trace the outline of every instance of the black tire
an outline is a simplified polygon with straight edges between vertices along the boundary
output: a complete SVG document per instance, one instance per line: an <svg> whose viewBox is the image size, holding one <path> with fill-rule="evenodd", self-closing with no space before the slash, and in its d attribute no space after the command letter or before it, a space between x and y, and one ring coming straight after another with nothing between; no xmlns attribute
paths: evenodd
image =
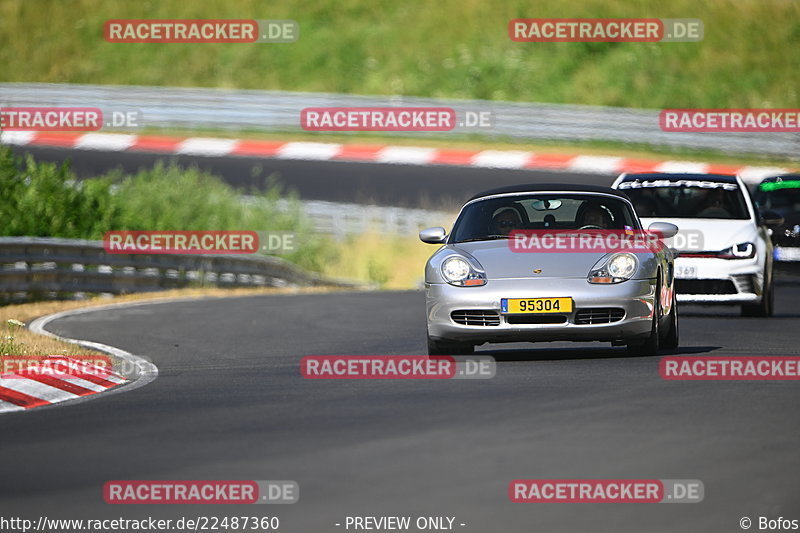
<svg viewBox="0 0 800 533"><path fill-rule="evenodd" d="M760 302L756 304L743 304L741 310L741 316L746 317L769 317L773 316L774 308L774 285L771 272L768 275L765 271L765 288L762 294L762 298Z"/></svg>
<svg viewBox="0 0 800 533"><path fill-rule="evenodd" d="M678 310L675 292L673 292L672 304L669 325L666 329L664 337L660 341L660 347L671 350L677 349L679 346L679 319Z"/></svg>
<svg viewBox="0 0 800 533"><path fill-rule="evenodd" d="M627 344L627 353L631 356L657 356L660 345L660 324L661 311L660 298L661 284L659 279L656 289L656 296L654 304L653 320L649 337L644 342L632 342Z"/></svg>
<svg viewBox="0 0 800 533"><path fill-rule="evenodd" d="M435 355L439 356L446 355L470 355L474 353L474 345L466 343L451 342L434 340L429 337L427 339L428 355Z"/></svg>

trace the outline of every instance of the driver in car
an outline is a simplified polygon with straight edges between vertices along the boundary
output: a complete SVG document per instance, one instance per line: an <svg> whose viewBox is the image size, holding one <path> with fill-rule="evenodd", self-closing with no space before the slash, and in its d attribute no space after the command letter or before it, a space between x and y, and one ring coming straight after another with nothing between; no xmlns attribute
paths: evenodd
<svg viewBox="0 0 800 533"><path fill-rule="evenodd" d="M513 208L508 207L503 209L493 216L490 230L493 234L507 236L512 230L517 230L522 228L522 222L519 213Z"/></svg>

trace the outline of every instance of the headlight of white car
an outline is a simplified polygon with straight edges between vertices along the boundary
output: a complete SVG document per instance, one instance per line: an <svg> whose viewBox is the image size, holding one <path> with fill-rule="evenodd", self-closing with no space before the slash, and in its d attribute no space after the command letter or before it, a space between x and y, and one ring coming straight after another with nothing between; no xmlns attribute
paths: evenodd
<svg viewBox="0 0 800 533"><path fill-rule="evenodd" d="M730 247L718 253L716 257L727 259L743 259L752 258L755 256L756 250L755 245L750 242L744 242Z"/></svg>
<svg viewBox="0 0 800 533"><path fill-rule="evenodd" d="M486 284L486 279L485 272L474 266L465 258L461 256L455 255L449 257L443 261L441 268L442 275L446 282L452 285L459 286L480 286Z"/></svg>
<svg viewBox="0 0 800 533"><path fill-rule="evenodd" d="M599 260L591 270L587 278L590 283L619 283L630 279L636 272L638 268L638 261L635 255L628 253L614 253Z"/></svg>

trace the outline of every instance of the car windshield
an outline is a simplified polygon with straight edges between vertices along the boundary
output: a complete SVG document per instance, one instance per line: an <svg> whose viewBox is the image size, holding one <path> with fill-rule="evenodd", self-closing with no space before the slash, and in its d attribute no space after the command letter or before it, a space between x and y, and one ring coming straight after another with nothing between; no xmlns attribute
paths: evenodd
<svg viewBox="0 0 800 533"><path fill-rule="evenodd" d="M629 196L639 217L674 218L731 219L750 219L749 213L742 192L737 183L693 180L682 180L676 181L664 180L642 181L622 182L618 188Z"/></svg>
<svg viewBox="0 0 800 533"><path fill-rule="evenodd" d="M450 243L505 238L514 230L558 230L603 229L615 230L640 229L638 221L627 203L620 199L603 195L579 194L538 194L532 193L489 198L468 204L462 211L453 228Z"/></svg>
<svg viewBox="0 0 800 533"><path fill-rule="evenodd" d="M776 184L772 183L763 184L760 188L757 197L757 203L759 208L763 210L772 210L782 212L800 212L800 181L798 181L797 187L775 187Z"/></svg>

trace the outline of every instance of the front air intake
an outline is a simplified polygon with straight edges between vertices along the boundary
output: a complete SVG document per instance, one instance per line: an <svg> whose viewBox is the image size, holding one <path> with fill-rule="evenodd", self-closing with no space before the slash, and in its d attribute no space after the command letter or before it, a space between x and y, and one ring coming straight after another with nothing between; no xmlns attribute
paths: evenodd
<svg viewBox="0 0 800 533"><path fill-rule="evenodd" d="M452 320L458 324L470 326L500 326L500 318L498 313L493 310L456 310L451 313Z"/></svg>

